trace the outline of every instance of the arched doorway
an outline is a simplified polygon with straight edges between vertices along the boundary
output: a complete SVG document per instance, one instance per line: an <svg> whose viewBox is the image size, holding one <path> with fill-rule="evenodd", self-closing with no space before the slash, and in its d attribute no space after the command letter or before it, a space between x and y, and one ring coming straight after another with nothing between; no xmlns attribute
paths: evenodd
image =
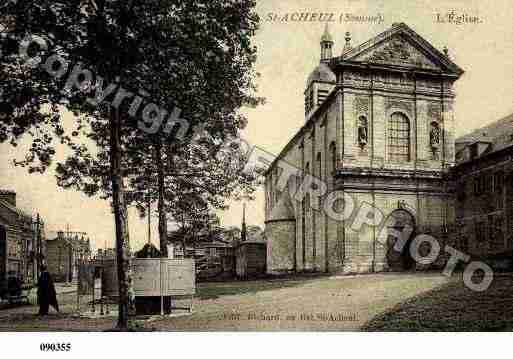
<svg viewBox="0 0 513 359"><path fill-rule="evenodd" d="M387 242L387 251L386 258L389 269L396 271L402 271L412 269L415 263L411 256L409 249L411 241L415 236L415 220L412 214L408 211L404 209L396 209L391 213L387 219L387 227L388 231ZM398 250L394 247L399 239L398 233L404 232L407 236L407 232L411 232L408 237L406 243L402 248L402 250Z"/></svg>
<svg viewBox="0 0 513 359"><path fill-rule="evenodd" d="M7 241L6 230L4 226L0 225L0 292L3 292L7 287L6 267L7 263Z"/></svg>

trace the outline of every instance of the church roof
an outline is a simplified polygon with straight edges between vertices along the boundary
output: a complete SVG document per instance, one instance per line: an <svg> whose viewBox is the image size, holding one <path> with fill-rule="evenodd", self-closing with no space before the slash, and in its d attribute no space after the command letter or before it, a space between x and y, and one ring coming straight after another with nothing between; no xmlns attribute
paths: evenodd
<svg viewBox="0 0 513 359"><path fill-rule="evenodd" d="M303 135L310 127L314 120L314 116L312 116L304 125L299 128L285 146L264 171L265 175L271 172L275 165L278 161L282 160L285 155L289 150L291 148L298 142ZM324 111L327 107L330 102L336 97L337 91L331 91L328 95L326 99L322 102L318 108L314 110L314 114L319 111Z"/></svg>
<svg viewBox="0 0 513 359"><path fill-rule="evenodd" d="M329 66L324 63L320 63L311 73L308 77L306 87L308 88L312 82L316 81L325 82L336 82L336 76L333 72L329 67Z"/></svg>
<svg viewBox="0 0 513 359"><path fill-rule="evenodd" d="M451 61L449 57L438 50L404 23L394 23L392 27L379 34L367 41L345 52L340 56L333 59L332 64L339 62L349 62L386 63L391 59L407 61L398 61L404 64L418 66L422 60L441 69L442 71L454 74L460 76L464 71L457 65ZM403 39L421 53L415 54L407 53L412 49L408 47L395 49L393 39ZM418 57L423 54L424 60ZM385 45L390 44L390 46Z"/></svg>

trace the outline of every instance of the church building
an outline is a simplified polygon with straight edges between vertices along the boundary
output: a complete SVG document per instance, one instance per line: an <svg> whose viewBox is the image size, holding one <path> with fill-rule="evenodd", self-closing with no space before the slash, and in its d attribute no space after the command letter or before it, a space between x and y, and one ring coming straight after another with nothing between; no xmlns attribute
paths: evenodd
<svg viewBox="0 0 513 359"><path fill-rule="evenodd" d="M357 207L366 204L378 209L385 216L384 226L400 230L407 225L413 228L414 234L427 233L443 242L447 237L448 228L455 223L454 195L447 181L450 169L455 165L455 147L453 106L455 98L453 85L463 73L462 69L452 62L447 49L438 50L404 23L396 23L384 32L357 46L352 46L350 33L346 33L344 46L339 56L334 56L334 43L327 27L320 40L320 62L308 77L304 94L305 121L267 170L265 177L265 202L266 236L268 240L268 268L270 272L283 271L309 271L357 273L408 269L416 266L405 249L404 254L391 250L394 241L378 242L378 228L366 225L356 232L344 221L336 221L326 214L321 203L326 196L313 198L307 193L299 202L293 195L302 178L293 177L280 192L278 184L281 160L299 169L302 177L311 175L325 183L329 191L342 191L352 197Z"/></svg>

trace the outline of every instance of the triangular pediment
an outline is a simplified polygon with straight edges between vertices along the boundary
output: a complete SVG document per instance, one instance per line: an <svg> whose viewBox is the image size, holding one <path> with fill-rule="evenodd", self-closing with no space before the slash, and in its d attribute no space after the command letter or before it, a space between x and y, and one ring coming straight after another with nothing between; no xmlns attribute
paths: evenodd
<svg viewBox="0 0 513 359"><path fill-rule="evenodd" d="M410 67L424 68L432 70L442 70L441 65L430 59L403 36L399 35L395 35L372 48L360 54L352 59L354 61L368 62L403 66Z"/></svg>
<svg viewBox="0 0 513 359"><path fill-rule="evenodd" d="M444 54L439 51L427 41L417 34L405 24L401 23L382 33L357 47L350 50L343 54L342 58L347 61L371 63L415 68L429 70L439 71L461 75L464 71L455 64Z"/></svg>

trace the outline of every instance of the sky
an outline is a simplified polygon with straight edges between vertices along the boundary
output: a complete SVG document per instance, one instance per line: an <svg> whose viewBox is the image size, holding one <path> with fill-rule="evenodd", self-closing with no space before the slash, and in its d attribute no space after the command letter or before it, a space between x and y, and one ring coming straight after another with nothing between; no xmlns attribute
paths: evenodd
<svg viewBox="0 0 513 359"><path fill-rule="evenodd" d="M265 97L266 103L254 109L242 109L249 121L242 135L249 142L277 155L304 122L303 94L307 77L319 62L320 53L319 40L326 25L322 21L269 21L296 13L333 13L333 21L328 24L335 43L333 53L337 57L343 48L345 32L350 31L352 45L356 46L390 27L395 22L404 22L439 50L447 46L452 60L466 71L456 83L455 89L457 96L454 108L456 120L456 134L461 135L513 113L513 27L511 23L513 8L510 0L493 0L493 7L483 1L424 0L408 1L400 0L366 1L356 0L314 1L257 1L257 11L261 18L261 26L253 40L259 51L255 69L262 75L257 79L258 95ZM23 156L23 146L15 149L3 143L0 147L0 188L15 190L19 207L31 214L40 213L44 220L48 231L63 229L69 224L70 230L88 233L94 248L114 246L114 223L108 202L86 196L73 190L58 188L52 169L43 175L27 173L25 169L13 167L11 159ZM130 245L137 250L148 240L146 220L140 220L134 211L129 212ZM255 200L247 203L247 224L264 226L264 207L262 190L258 189ZM218 213L224 226L241 225L242 203L232 201L229 210ZM452 10L459 16L478 17L480 23L437 23L437 14L443 16ZM345 21L348 14L352 16L369 17L382 16L384 22ZM156 223L157 219L152 218L152 242L158 244ZM64 158L66 153L59 153L58 158ZM74 120L68 113L65 119Z"/></svg>

